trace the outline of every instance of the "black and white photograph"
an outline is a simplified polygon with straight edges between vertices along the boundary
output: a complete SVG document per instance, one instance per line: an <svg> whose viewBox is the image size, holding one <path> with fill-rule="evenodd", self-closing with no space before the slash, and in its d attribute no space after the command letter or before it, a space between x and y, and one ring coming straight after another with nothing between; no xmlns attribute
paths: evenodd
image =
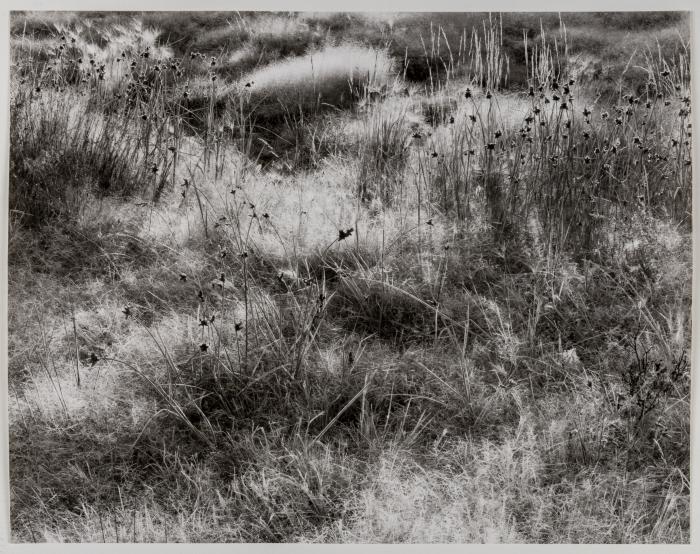
<svg viewBox="0 0 700 554"><path fill-rule="evenodd" d="M60 11L10 11L6 194L2 218L7 238L6 375L9 541L15 543L614 544L691 544L691 347L693 144L693 13L685 11L584 11L587 4L561 3L561 11L490 11L486 2L454 11L353 11L353 3L331 5L328 11L249 11L231 2L225 11L199 11L195 1L184 11Z"/></svg>

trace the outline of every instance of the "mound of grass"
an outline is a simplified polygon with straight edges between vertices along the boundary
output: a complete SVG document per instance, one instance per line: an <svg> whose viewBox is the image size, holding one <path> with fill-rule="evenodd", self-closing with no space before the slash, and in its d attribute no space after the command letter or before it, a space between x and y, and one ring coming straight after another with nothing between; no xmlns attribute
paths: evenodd
<svg viewBox="0 0 700 554"><path fill-rule="evenodd" d="M10 28L10 34L13 36L25 36L37 39L54 37L61 27L70 25L75 22L78 17L76 14L61 12L13 12Z"/></svg>
<svg viewBox="0 0 700 554"><path fill-rule="evenodd" d="M159 30L158 41L161 44L172 46L177 53L182 56L189 55L195 42L208 33L213 33L221 39L229 37L230 23L236 18L230 12L149 12L140 14L140 18L146 27L154 28ZM215 50L220 50L221 42L216 42L213 46Z"/></svg>
<svg viewBox="0 0 700 554"><path fill-rule="evenodd" d="M393 82L395 67L385 51L349 45L325 48L302 56L287 59L253 72L239 81L239 90L248 95L247 99L255 115L267 119L280 115L285 108L293 112L302 111L317 111L324 106L339 108L346 107L358 100L366 89L386 87Z"/></svg>

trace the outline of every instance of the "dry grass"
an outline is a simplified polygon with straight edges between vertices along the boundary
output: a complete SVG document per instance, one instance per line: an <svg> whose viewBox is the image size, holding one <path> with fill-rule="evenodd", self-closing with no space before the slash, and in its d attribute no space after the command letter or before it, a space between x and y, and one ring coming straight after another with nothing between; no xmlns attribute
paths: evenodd
<svg viewBox="0 0 700 554"><path fill-rule="evenodd" d="M401 56L371 41L339 46L336 33L369 38L376 33L405 33L428 16L372 20L335 14L265 15L211 13L184 22L179 15L48 17L17 15L13 21L9 298L9 379L12 533L17 542L248 542L685 543L689 541L690 192L689 63L687 51L645 46L645 89L620 74L610 104L565 55L563 43L546 38L559 30L545 17L547 37L521 45L529 63L512 66L529 80L521 91L505 90L512 17L460 34L451 64L432 74L456 26L436 27L424 49L428 73L418 85L403 82ZM247 66L267 45L276 55ZM577 29L597 22L572 16ZM521 24L531 30L534 19L523 14ZM464 64L469 49L482 55ZM650 26L667 20L649 15Z"/></svg>
<svg viewBox="0 0 700 554"><path fill-rule="evenodd" d="M283 60L269 65L243 77L239 82L241 92L249 84L250 101L254 114L267 118L281 111L285 107L292 112L299 111L319 110L323 105L346 107L363 95L367 89L386 87L393 79L393 63L384 51L348 45L344 46L327 47L317 52Z"/></svg>

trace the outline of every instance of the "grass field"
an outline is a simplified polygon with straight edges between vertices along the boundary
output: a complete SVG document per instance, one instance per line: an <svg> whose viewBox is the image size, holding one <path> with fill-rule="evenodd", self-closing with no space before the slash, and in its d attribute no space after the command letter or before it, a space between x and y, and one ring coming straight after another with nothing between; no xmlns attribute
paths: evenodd
<svg viewBox="0 0 700 554"><path fill-rule="evenodd" d="M11 20L9 275L9 403L12 536L18 542L689 543L691 209L690 23L683 13L563 14L121 13L14 13Z"/></svg>

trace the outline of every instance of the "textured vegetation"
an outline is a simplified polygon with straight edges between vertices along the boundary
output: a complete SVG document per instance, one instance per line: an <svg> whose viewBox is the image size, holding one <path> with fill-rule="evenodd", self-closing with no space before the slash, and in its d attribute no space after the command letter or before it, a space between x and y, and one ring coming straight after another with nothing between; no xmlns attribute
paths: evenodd
<svg viewBox="0 0 700 554"><path fill-rule="evenodd" d="M16 541L685 543L689 541L691 156L689 26L685 14L395 14L391 17L339 14L14 13L12 19L9 269L9 396L12 533Z"/></svg>

